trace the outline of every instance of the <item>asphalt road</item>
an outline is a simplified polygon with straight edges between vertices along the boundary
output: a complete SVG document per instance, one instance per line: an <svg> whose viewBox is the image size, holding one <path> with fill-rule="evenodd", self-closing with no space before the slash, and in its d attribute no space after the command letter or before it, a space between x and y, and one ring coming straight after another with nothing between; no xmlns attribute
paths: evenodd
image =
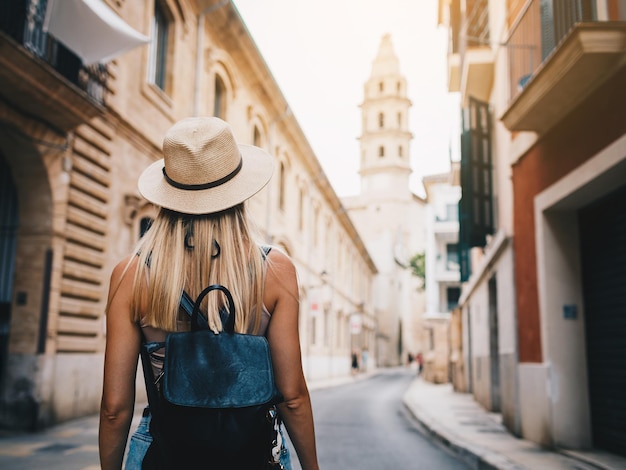
<svg viewBox="0 0 626 470"><path fill-rule="evenodd" d="M413 370L398 368L378 374L370 378L341 386L318 390L311 392L316 430L316 436L320 466L323 470L409 470L418 469L429 470L464 469L469 468L441 447L431 442L420 433L418 424L403 405L402 396L415 377ZM296 455L292 456L294 469L300 470Z"/></svg>
<svg viewBox="0 0 626 470"><path fill-rule="evenodd" d="M402 396L415 376L412 370L398 368L381 372L372 377L355 381L348 384L315 390L311 392L314 410L319 459L322 470L405 470L419 469L430 470L463 469L468 468L442 448L428 441L419 431L419 425L405 408L402 401ZM8 436L0 436L0 469L23 470L98 470L97 432L98 416L91 416L59 425L40 433ZM297 459L293 454L293 470L300 470Z"/></svg>

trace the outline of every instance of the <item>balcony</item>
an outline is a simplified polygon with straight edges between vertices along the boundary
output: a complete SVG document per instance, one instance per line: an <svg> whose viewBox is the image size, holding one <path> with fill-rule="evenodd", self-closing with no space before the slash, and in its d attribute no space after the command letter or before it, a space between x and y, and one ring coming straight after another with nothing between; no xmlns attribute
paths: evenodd
<svg viewBox="0 0 626 470"><path fill-rule="evenodd" d="M468 106L468 100L470 96L481 101L488 101L493 84L494 64L494 53L491 46L491 37L489 25L489 0L467 0L464 4L465 11L461 11L460 17L464 19L461 24L461 38L459 42L460 54L462 58L460 64L460 89L464 107Z"/></svg>
<svg viewBox="0 0 626 470"><path fill-rule="evenodd" d="M500 119L510 131L533 131L541 135L545 133L562 120L597 88L626 65L626 24L624 14L610 8L606 12L595 5L603 3L578 0L554 3L537 0L529 0L511 29L506 45L508 53L510 104Z"/></svg>
<svg viewBox="0 0 626 470"><path fill-rule="evenodd" d="M107 71L105 65L97 64L85 67L77 56L42 30L42 26L46 8L46 0L13 0L0 3L0 94L2 98L28 114L43 119L64 132L104 112Z"/></svg>

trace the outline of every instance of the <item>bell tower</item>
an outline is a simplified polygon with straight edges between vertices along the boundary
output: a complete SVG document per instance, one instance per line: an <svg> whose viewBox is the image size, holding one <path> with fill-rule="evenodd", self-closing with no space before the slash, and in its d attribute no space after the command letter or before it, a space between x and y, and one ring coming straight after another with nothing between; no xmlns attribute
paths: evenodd
<svg viewBox="0 0 626 470"><path fill-rule="evenodd" d="M407 96L407 83L405 78L400 72L398 59L393 48L390 35L386 34L382 39L376 58L373 62L371 74L364 86L364 99L361 105L362 115L362 132L360 138L360 162L361 194L369 197L398 198L410 198L409 179L411 173L410 160L410 142L413 136L408 129L409 110L411 103Z"/></svg>

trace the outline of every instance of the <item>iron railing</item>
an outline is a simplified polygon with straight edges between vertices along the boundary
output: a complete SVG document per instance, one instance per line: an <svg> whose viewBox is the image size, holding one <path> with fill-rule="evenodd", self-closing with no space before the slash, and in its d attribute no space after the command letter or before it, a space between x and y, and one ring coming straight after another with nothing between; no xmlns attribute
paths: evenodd
<svg viewBox="0 0 626 470"><path fill-rule="evenodd" d="M597 21L597 8L595 0L528 0L511 27L508 39L505 43L508 52L509 82L509 94L511 101L521 92L538 68L551 54L577 23L584 22Z"/></svg>
<svg viewBox="0 0 626 470"><path fill-rule="evenodd" d="M42 30L46 10L47 0L8 0L0 2L0 30L8 35L36 57L43 60L70 82L86 92L89 97L99 104L104 105L107 75L106 65L102 64L84 65L79 57L62 44Z"/></svg>

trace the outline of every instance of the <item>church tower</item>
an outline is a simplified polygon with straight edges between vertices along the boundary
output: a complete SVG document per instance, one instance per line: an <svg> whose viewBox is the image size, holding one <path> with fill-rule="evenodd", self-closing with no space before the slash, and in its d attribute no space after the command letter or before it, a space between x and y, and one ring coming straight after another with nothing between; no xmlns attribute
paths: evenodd
<svg viewBox="0 0 626 470"><path fill-rule="evenodd" d="M400 73L399 62L393 48L390 35L383 36L376 58L373 63L371 74L364 86L364 100L361 105L362 117L362 133L360 137L361 159L360 163L361 193L370 197L399 198L406 198L410 196L409 188L410 166L410 142L413 134L408 130L410 101L407 96L407 83L405 77Z"/></svg>
<svg viewBox="0 0 626 470"><path fill-rule="evenodd" d="M425 307L425 298L418 288L418 282L409 269L410 257L425 250L424 212L425 201L411 192L409 180L411 174L410 155L410 143L413 136L409 129L409 111L411 103L407 96L407 81L400 72L399 63L389 35L385 35L382 39L369 79L365 83L363 101L361 105L362 129L360 140L360 168L361 190L359 195L343 198L342 203L347 210L379 271L374 284L373 301L377 319L377 353L380 366L391 366L403 363L409 353L414 354L422 350L422 318Z"/></svg>

